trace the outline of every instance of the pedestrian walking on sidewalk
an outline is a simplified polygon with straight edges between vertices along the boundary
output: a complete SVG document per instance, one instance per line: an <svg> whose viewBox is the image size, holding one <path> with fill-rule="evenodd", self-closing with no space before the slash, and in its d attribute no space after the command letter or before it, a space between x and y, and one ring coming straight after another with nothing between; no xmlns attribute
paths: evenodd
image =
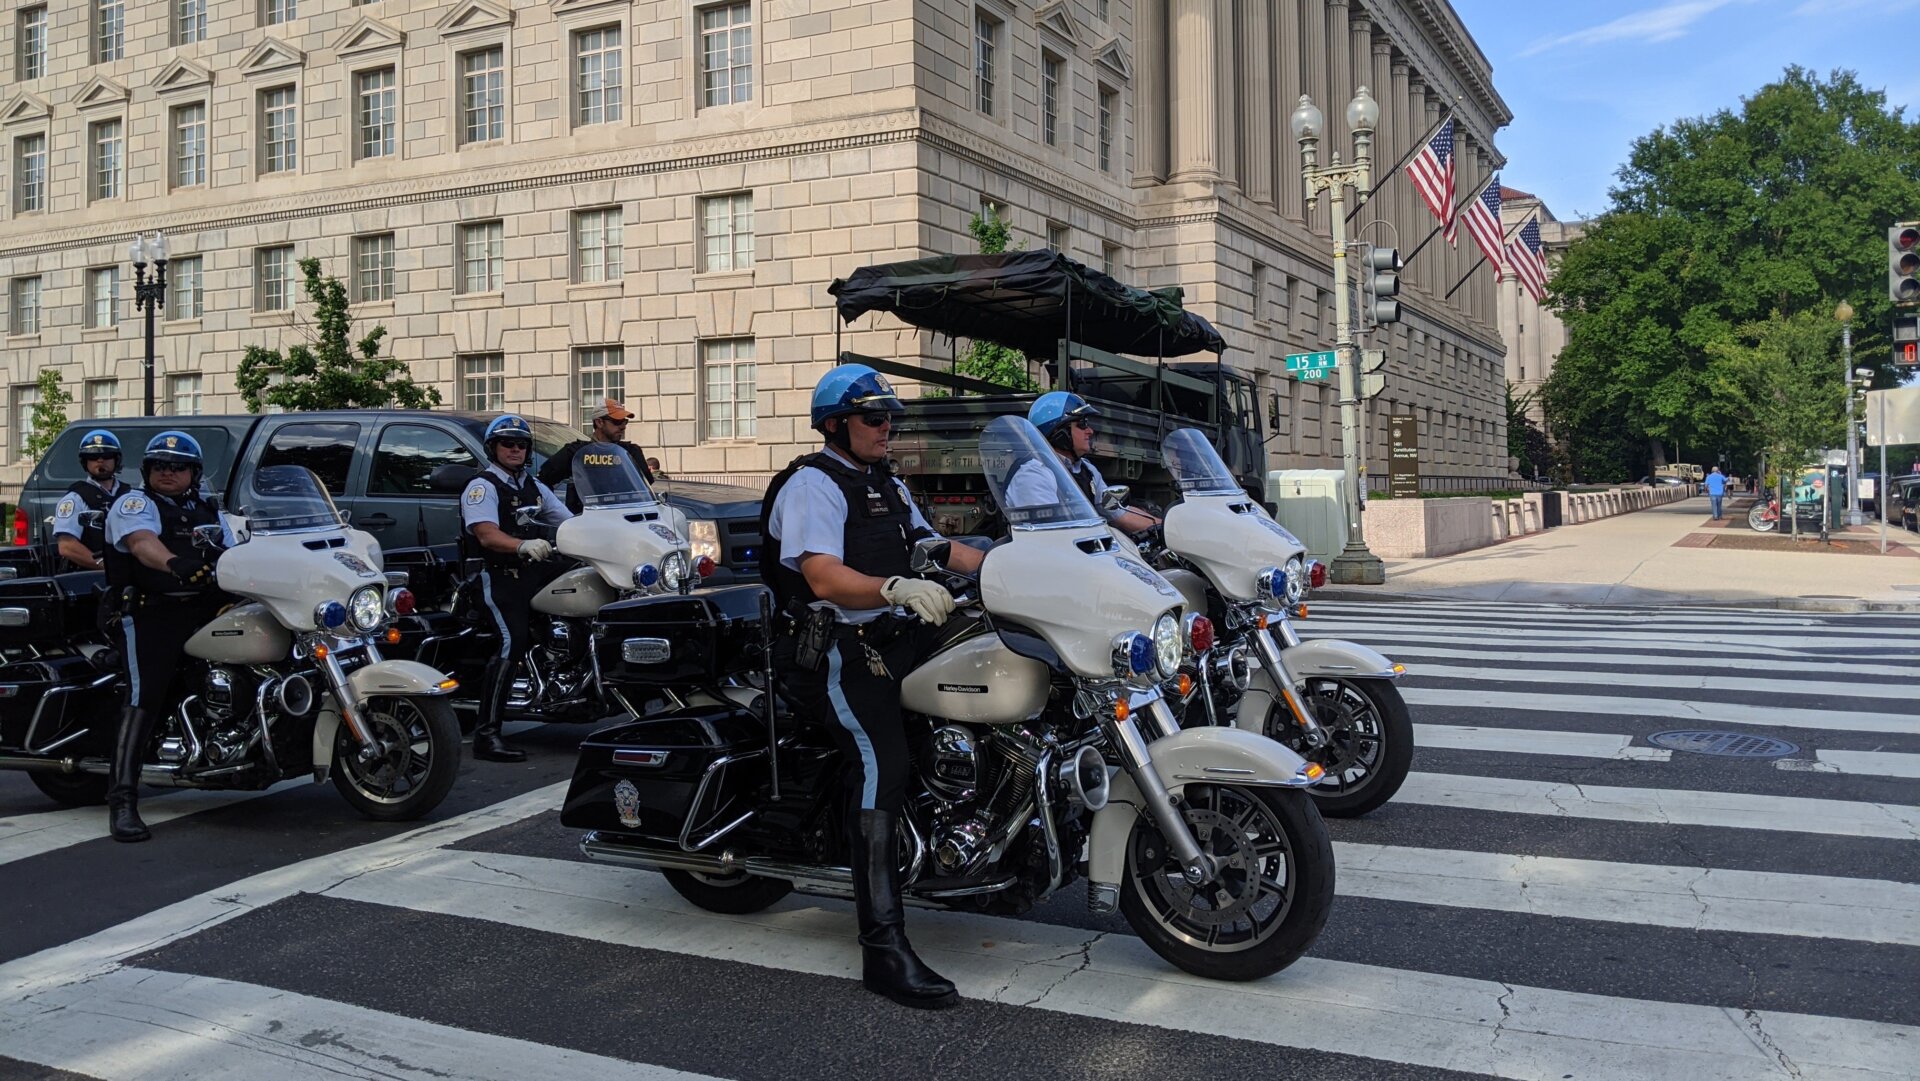
<svg viewBox="0 0 1920 1081"><path fill-rule="evenodd" d="M1710 501L1713 520L1722 520L1722 506L1727 484L1727 479L1718 466L1715 466L1705 479L1705 485Z"/></svg>

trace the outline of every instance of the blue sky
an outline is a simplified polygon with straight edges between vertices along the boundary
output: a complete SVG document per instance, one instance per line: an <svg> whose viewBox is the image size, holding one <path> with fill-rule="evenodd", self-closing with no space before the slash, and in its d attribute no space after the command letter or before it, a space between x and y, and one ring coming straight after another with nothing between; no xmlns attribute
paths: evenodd
<svg viewBox="0 0 1920 1081"><path fill-rule="evenodd" d="M1556 0L1453 0L1454 7L1493 65L1494 83L1516 116L1497 141L1509 163L1502 177L1506 185L1540 194L1557 217L1567 221L1604 211L1613 177L1634 139L1672 120L1738 106L1739 100L1796 63L1825 74L1838 66L1856 71L1867 86L1885 90L1891 105L1913 105L1920 97L1920 0Z"/></svg>

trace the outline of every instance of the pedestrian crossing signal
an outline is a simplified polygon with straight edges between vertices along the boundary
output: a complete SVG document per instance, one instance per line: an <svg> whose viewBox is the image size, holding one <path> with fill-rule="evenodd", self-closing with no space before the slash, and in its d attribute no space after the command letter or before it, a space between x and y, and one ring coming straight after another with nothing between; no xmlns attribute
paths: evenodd
<svg viewBox="0 0 1920 1081"><path fill-rule="evenodd" d="M1895 355L1895 364L1903 366L1920 366L1920 343L1910 342L1897 344Z"/></svg>

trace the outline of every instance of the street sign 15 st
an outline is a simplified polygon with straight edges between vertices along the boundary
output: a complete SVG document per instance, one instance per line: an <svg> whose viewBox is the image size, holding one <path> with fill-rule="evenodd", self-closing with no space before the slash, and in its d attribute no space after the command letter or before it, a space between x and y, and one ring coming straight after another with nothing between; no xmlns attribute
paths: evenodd
<svg viewBox="0 0 1920 1081"><path fill-rule="evenodd" d="M1312 353L1290 354L1285 357L1286 369L1291 372L1300 372L1331 369L1338 366L1338 354L1332 350Z"/></svg>

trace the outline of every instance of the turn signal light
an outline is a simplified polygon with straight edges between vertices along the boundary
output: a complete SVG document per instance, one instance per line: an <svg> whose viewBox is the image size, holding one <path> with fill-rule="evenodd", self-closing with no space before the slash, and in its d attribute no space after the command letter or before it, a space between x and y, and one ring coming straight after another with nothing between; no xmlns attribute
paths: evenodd
<svg viewBox="0 0 1920 1081"><path fill-rule="evenodd" d="M389 605L397 616L407 616L413 614L416 609L416 599L411 590L403 588L396 588L389 593Z"/></svg>
<svg viewBox="0 0 1920 1081"><path fill-rule="evenodd" d="M389 627L383 635L383 639L386 644L392 645L400 643L402 636L398 628L393 627Z"/></svg>
<svg viewBox="0 0 1920 1081"><path fill-rule="evenodd" d="M717 564L712 557L703 555L694 563L694 573L702 579L710 577L716 572Z"/></svg>
<svg viewBox="0 0 1920 1081"><path fill-rule="evenodd" d="M1116 701L1114 709L1114 714L1116 721L1124 722L1130 717L1130 703L1124 698Z"/></svg>
<svg viewBox="0 0 1920 1081"><path fill-rule="evenodd" d="M1263 612L1258 616L1257 623L1258 630L1267 630L1269 625L1269 618L1267 614Z"/></svg>
<svg viewBox="0 0 1920 1081"><path fill-rule="evenodd" d="M330 648L324 644L316 644L313 648L313 655L316 660L325 660L330 654Z"/></svg>
<svg viewBox="0 0 1920 1081"><path fill-rule="evenodd" d="M1309 614L1308 604L1302 603L1296 607L1296 614L1297 618L1306 619Z"/></svg>
<svg viewBox="0 0 1920 1081"><path fill-rule="evenodd" d="M1322 588L1327 582L1328 571L1326 563L1314 560L1310 565L1309 571L1311 588Z"/></svg>
<svg viewBox="0 0 1920 1081"><path fill-rule="evenodd" d="M1191 693L1193 686L1193 679L1188 673L1181 673L1178 678L1177 688L1180 695L1184 697Z"/></svg>
<svg viewBox="0 0 1920 1081"><path fill-rule="evenodd" d="M459 685L458 681L453 679L445 679L436 684L439 689L449 691L456 689Z"/></svg>
<svg viewBox="0 0 1920 1081"><path fill-rule="evenodd" d="M1325 773L1324 768L1318 763L1308 763L1305 767L1303 772L1309 779L1318 781Z"/></svg>
<svg viewBox="0 0 1920 1081"><path fill-rule="evenodd" d="M1211 649L1215 641L1214 627L1210 619L1204 616L1195 616L1190 622L1190 645L1194 653L1205 653Z"/></svg>
<svg viewBox="0 0 1920 1081"><path fill-rule="evenodd" d="M1392 671L1397 675L1400 674L1404 674L1406 670L1404 665L1395 663L1392 667Z"/></svg>

